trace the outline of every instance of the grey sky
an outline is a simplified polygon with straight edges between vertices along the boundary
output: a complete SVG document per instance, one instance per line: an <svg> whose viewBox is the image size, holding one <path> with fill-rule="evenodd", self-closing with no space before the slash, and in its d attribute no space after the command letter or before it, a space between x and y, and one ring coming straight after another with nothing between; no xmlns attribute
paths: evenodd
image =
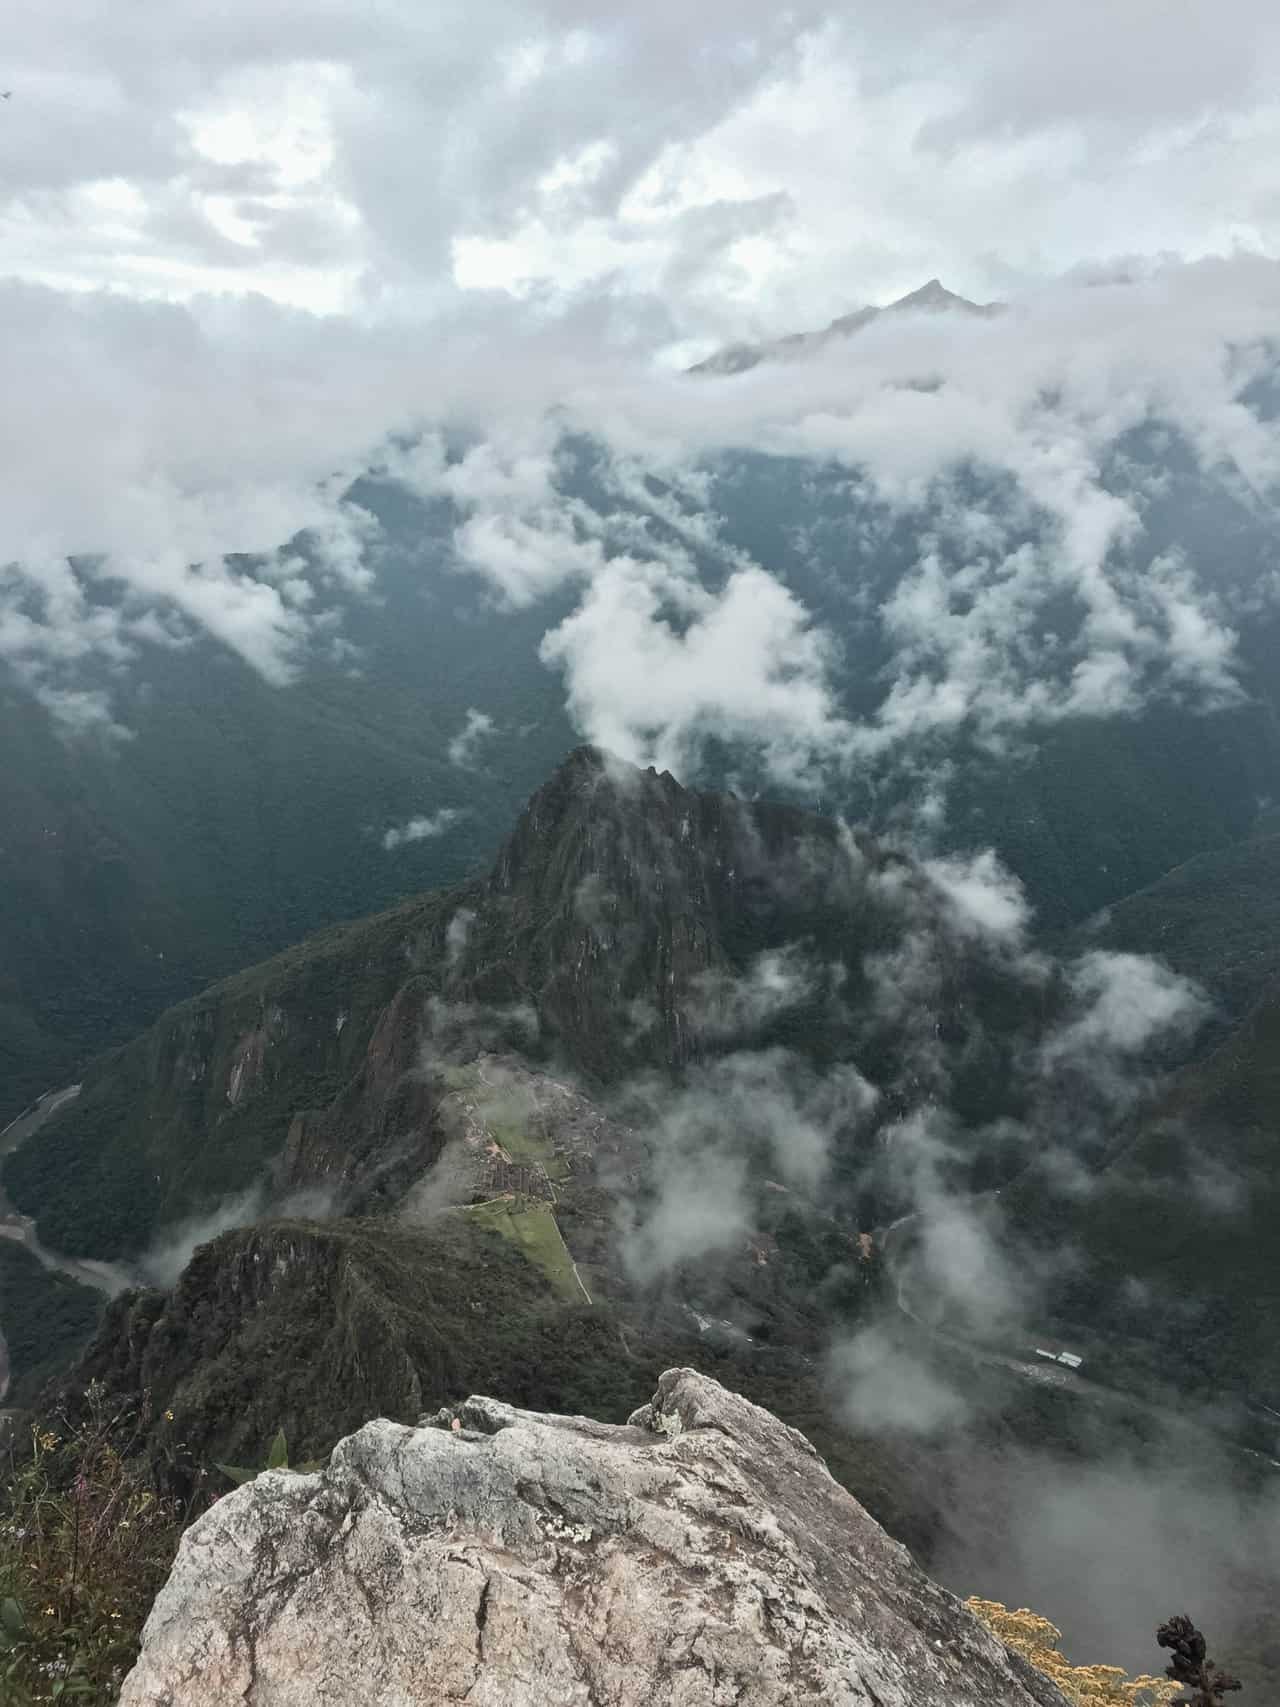
<svg viewBox="0 0 1280 1707"><path fill-rule="evenodd" d="M1054 5L981 0L857 9L744 0L620 7L496 0L430 7L388 0L372 11L324 0L108 6L101 0L58 0L7 21L0 121L0 320L8 363L0 404L0 651L67 727L111 726L110 697L78 679L84 658L116 666L203 629L283 686L314 649L340 645L342 608L376 591L376 530L340 494L398 432L426 432L403 478L458 505L454 564L514 606L571 584L580 600L542 646L582 730L635 756L682 763L700 731L751 737L790 775L970 719L994 737L1019 723L1134 708L1154 675L1211 704L1236 692L1232 619L1181 559L1136 574L1115 549L1141 531L1141 510L1103 490L1098 463L1119 433L1156 413L1186 431L1203 460L1259 494L1276 488L1280 446L1237 395L1280 315L1280 26L1262 1ZM851 730L831 693L839 652L772 570L719 547L712 518L668 515L686 547L587 523L557 486L554 446L566 418L608 443L618 490L642 495L642 466L685 479L696 456L727 445L808 454L846 466L891 505L917 505L966 456L1003 472L1057 530L1051 551L1018 551L1006 518L934 509L935 537L879 614L899 658L877 717ZM847 350L724 386L689 386L676 370L723 339L790 330L908 290L933 274L973 296L1011 302L1001 322L876 325ZM1067 590L1084 608L1075 674L1051 687L1039 676L1037 610ZM463 422L478 438L464 465L444 466L434 429ZM727 579L711 591L692 572L693 548L721 552ZM281 549L304 527L318 543L310 564ZM125 592L108 608L88 595L97 577Z"/></svg>
<svg viewBox="0 0 1280 1707"><path fill-rule="evenodd" d="M457 278L527 288L540 277L562 288L610 279L614 290L658 294L679 333L718 333L743 322L783 328L907 289L934 272L977 294L1129 250L1197 255L1242 243L1273 253L1280 238L1280 191L1271 168L1280 134L1280 27L1265 0L1048 4L1043 0L916 0L881 8L731 0L610 7L573 0L487 0L423 7L391 0L372 11L320 0L143 3L122 13L102 0L57 0L49 8L21 7L6 25L0 180L4 252L14 273L68 286L98 284L178 297L198 288L255 289L312 306L372 312L391 303L435 307Z"/></svg>

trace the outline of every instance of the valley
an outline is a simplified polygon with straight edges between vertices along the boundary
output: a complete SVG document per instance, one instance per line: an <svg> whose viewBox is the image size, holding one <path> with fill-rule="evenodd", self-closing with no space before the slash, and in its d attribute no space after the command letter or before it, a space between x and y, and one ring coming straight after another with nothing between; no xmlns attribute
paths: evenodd
<svg viewBox="0 0 1280 1707"><path fill-rule="evenodd" d="M1280 1703L1280 204L1280 27L1264 4L1087 7L581 4L195 6L53 1L14 12L0 85L0 1206L0 1707L367 1707L389 1683L409 1701L773 1707L1215 1707Z"/></svg>
<svg viewBox="0 0 1280 1707"><path fill-rule="evenodd" d="M126 1411L144 1402L175 1419L147 1435L147 1459L186 1498L210 1461L253 1462L277 1428L307 1457L374 1412L408 1419L467 1390L492 1390L586 1414L625 1417L657 1367L695 1362L804 1427L868 1506L950 1581L974 1581L1001 1526L1020 1522L992 1479L1024 1477L1035 1462L1099 1467L1130 1458L1136 1486L1173 1464L1212 1459L1225 1485L1265 1487L1277 1471L1257 1426L1267 1390L1241 1380L1215 1417L1148 1359L1110 1351L1100 1326L1082 1335L1018 1254L1028 1224L1045 1239L1064 1206L1026 1220L1047 1151L1107 1175L1122 1156L1060 1126L1037 1063L1090 1019L1071 966L1133 968L1138 925L1099 963L1095 924L1047 980L1042 958L975 923L984 889L955 889L956 874L799 808L692 790L584 747L535 792L486 876L319 935L169 1011L147 1034L87 1067L78 1096L44 1104L5 1165L6 1191L70 1276L128 1270L149 1283L66 1319L66 1333L25 1345L24 1395L60 1365L66 1404L90 1382ZM1157 1048L1132 1081L1145 1088L1124 1119L1146 1121L1176 1078ZM1180 1046L1201 1076L1248 1018ZM1079 1372L1034 1357L1045 1333L1085 1356ZM1200 977L1217 976L1205 950L1195 950Z"/></svg>

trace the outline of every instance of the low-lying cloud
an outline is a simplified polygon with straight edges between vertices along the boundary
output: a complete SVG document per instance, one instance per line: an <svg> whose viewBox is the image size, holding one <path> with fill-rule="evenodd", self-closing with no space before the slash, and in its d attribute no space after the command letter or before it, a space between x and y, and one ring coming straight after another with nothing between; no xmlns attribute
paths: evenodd
<svg viewBox="0 0 1280 1707"><path fill-rule="evenodd" d="M869 1434L934 1436L967 1422L973 1414L969 1400L928 1358L924 1347L911 1348L885 1326L870 1326L852 1337L835 1343L829 1356L828 1375L837 1414L856 1431Z"/></svg>
<svg viewBox="0 0 1280 1707"><path fill-rule="evenodd" d="M786 1190L811 1204L827 1176L837 1139L851 1144L873 1116L879 1094L850 1062L819 1070L787 1049L742 1049L687 1069L677 1084L653 1075L628 1084L619 1103L650 1155L642 1194L624 1204L623 1262L634 1281L647 1285L687 1263L740 1247L759 1221L759 1190Z"/></svg>
<svg viewBox="0 0 1280 1707"><path fill-rule="evenodd" d="M409 844L437 839L445 834L464 814L461 810L453 808L442 808L431 814L412 817L401 825L388 828L382 837L382 847L388 852Z"/></svg>
<svg viewBox="0 0 1280 1707"><path fill-rule="evenodd" d="M14 457L6 460L0 569L0 655L69 727L113 720L107 674L142 668L148 651L209 637L283 688L318 658L342 655L344 612L376 601L384 536L350 484L369 468L435 506L448 550L431 553L431 576L468 576L494 597L488 620L572 594L570 612L549 613L541 659L563 676L568 710L583 734L625 756L693 775L709 742L742 742L776 776L812 788L852 767L898 763L906 750L971 737L995 752L1063 720L1134 715L1158 700L1212 711L1247 695L1240 624L1276 597L1260 546L1206 556L1160 518L1181 493L1263 529L1280 490L1280 436L1258 388L1274 364L1276 264L1245 256L1029 291L993 322L944 315L887 317L815 358L694 385L568 317L512 327L478 302L455 312L425 344L401 328L318 322L267 304L165 306L5 287L29 374L6 389ZM743 460L790 498L783 536L752 521ZM507 709L493 703L451 737L463 765ZM23 414L39 395L39 424Z"/></svg>
<svg viewBox="0 0 1280 1707"><path fill-rule="evenodd" d="M270 1218L294 1218L324 1221L340 1211L337 1192L320 1186L305 1187L279 1196L267 1183L261 1182L223 1200L211 1208L161 1229L146 1251L138 1258L136 1267L148 1284L167 1291L174 1287L197 1249L229 1231Z"/></svg>
<svg viewBox="0 0 1280 1707"><path fill-rule="evenodd" d="M463 727L448 743L447 752L450 764L463 769L468 769L475 765L482 747L497 731L495 720L487 714L475 708L469 708Z"/></svg>

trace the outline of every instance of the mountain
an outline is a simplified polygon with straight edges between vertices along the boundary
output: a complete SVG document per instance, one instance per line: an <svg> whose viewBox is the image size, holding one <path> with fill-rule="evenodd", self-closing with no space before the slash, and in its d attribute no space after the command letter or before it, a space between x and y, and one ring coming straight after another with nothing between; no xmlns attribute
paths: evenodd
<svg viewBox="0 0 1280 1707"><path fill-rule="evenodd" d="M652 1068L675 1070L743 1048L792 1050L824 1069L853 1064L883 1088L883 1108L896 1107L920 1072L911 1028L884 1014L879 970L926 934L935 950L927 981L937 1014L937 1042L960 1062L954 1105L976 1132L1017 1100L1009 1062L1051 998L1009 973L1000 949L973 931L929 873L904 855L799 808L686 790L665 773L637 772L584 747L529 802L489 876L324 933L171 1009L148 1032L88 1068L79 1097L5 1162L5 1187L48 1244L75 1256L136 1257L164 1227L256 1186L269 1168L282 1189L323 1185L358 1203L388 1176L403 1186L432 1161L440 1093L420 1062L480 1039L567 1066L603 1087Z"/></svg>
<svg viewBox="0 0 1280 1707"><path fill-rule="evenodd" d="M1251 1394L1261 1447L1275 1451L1274 1417L1280 1409L1280 1283L1269 1251L1280 1203L1280 884L1280 838L1271 833L1198 856L1089 922L1077 936L1080 946L1106 952L1155 956L1204 990L1213 1003L1186 1060L1115 1128L1105 1148L1065 1192L1056 1168L1031 1167L1003 1196L1016 1261L1047 1262L1057 1270L1046 1297L1046 1330L1094 1352L1093 1365L1124 1386L1158 1382L1209 1404L1240 1390Z"/></svg>
<svg viewBox="0 0 1280 1707"><path fill-rule="evenodd" d="M304 660L297 680L281 689L206 639L148 654L144 668L121 679L87 670L85 689L109 690L124 737L65 730L0 663L0 1111L0 1126L51 1085L72 1078L89 1057L132 1036L174 1001L322 927L485 867L519 804L573 742L555 683L536 662L541 621L517 612L480 636L485 604L469 583L443 595L436 581L448 562L447 535L423 525L398 493L369 490L359 496L386 519L377 599L347 611L341 655ZM500 702L497 742L454 763L449 745L468 728L468 714ZM441 833L383 848L389 827L448 811Z"/></svg>
<svg viewBox="0 0 1280 1707"><path fill-rule="evenodd" d="M987 913L979 867L915 860L891 845L794 806L695 790L581 747L531 798L488 875L316 936L170 1010L149 1030L88 1068L80 1091L4 1162L4 1189L45 1246L68 1257L125 1264L140 1279L171 1280L194 1245L229 1225L274 1217L402 1218L417 1201L466 1209L517 1191L525 1208L491 1228L533 1259L560 1296L628 1301L641 1277L680 1274L683 1305L748 1335L816 1348L823 1311L872 1282L856 1241L919 1206L1003 1197L1020 1272L1056 1272L1044 1309L1117 1386L1139 1389L1189 1321L1200 1324L1194 1383L1265 1399L1275 1391L1277 1344L1257 1309L1274 1187L1271 938L1263 927L1276 841L1265 836L1198 859L1087 928L1061 964L1018 950ZM1072 1122L1052 1098L1091 1095L1082 1081L1045 1079L1044 1063L1081 1022L1073 967L1119 966L1154 950L1222 999L1217 1023L1133 1067L1093 1049L1103 1102ZM700 1225L730 1215L724 1250L699 1268ZM1245 933L1203 923L1213 895L1232 919L1256 891ZM83 1309L67 1309L67 1347L84 1331ZM237 1407L199 1404L215 1431ZM979 1313L963 1331L1010 1336ZM1134 1082L1109 1114L1110 1076ZM231 1325L220 1357L244 1363ZM1054 1271L1051 1252L1066 1244L1078 1260ZM1064 1167L1094 1183L1063 1191ZM1164 1230L1146 1242L1157 1203Z"/></svg>
<svg viewBox="0 0 1280 1707"><path fill-rule="evenodd" d="M750 742L695 725L688 730L688 774L746 795L778 791L881 832L900 833L924 798L946 803L929 832L940 852L995 848L1023 883L1043 926L1069 928L1200 854L1234 845L1264 826L1280 791L1280 625L1260 592L1274 577L1274 531L1265 508L1199 456L1175 424L1148 420L1100 448L1097 477L1109 500L1141 514L1144 534L1132 569L1139 609L1168 594L1168 565L1194 562L1210 608L1235 627L1231 657L1240 687L1203 704L1180 674L1165 682L1135 662L1130 706L988 730L969 715L885 739L877 719L898 697L925 709L951 703L944 644L992 644L955 515L991 516L1007 563L1059 561L1058 527L996 471L966 464L910 499L890 501L854 469L816 457L738 450L693 455L687 469L637 467L600 439L564 433L549 456L546 490L526 517L519 483L472 481L468 457L483 465L491 447L462 442L447 448L453 497L422 496L386 471L355 482L347 497L378 524L368 593L347 599L285 684L272 684L207 637L145 647L129 671L86 660L77 680L111 707L112 726L69 729L6 663L0 673L0 1124L204 986L327 926L486 870L520 804L578 739L541 648L577 610L581 589L556 579L536 600L523 585L497 609L492 582L463 567L475 542L523 539L534 562L558 560L580 529L616 567L640 556L683 566L714 601L735 561L765 565L810 616L828 666L834 711L867 740L865 757L779 782ZM1051 591L1026 609L1027 634L1008 640L1017 658L1034 639L1037 681L1001 683L1013 701L1067 693L1080 660L1074 599ZM898 618L916 607L922 565L936 557L940 606L926 633L904 643ZM669 714L655 683L655 727Z"/></svg>
<svg viewBox="0 0 1280 1707"><path fill-rule="evenodd" d="M1211 1263L1170 1321L1194 1303L1237 1326L1212 1338L1217 1375L1246 1390L1271 1381L1265 1330L1243 1362L1229 1348L1250 1311L1252 1269L1269 1170L1270 936L1262 928L1276 839L1264 837L1197 860L1082 932L1062 966L1022 952L986 923L976 867L920 863L893 846L797 807L696 790L582 747L530 799L489 874L317 936L190 999L86 1071L81 1090L4 1162L4 1188L44 1245L69 1257L132 1265L139 1278L177 1274L173 1256L226 1226L268 1215L395 1216L422 1194L459 1205L496 1197L486 1155L504 1155L521 1191L558 1204L551 1222L499 1228L549 1261L577 1262L591 1296L628 1297L636 1279L623 1262L612 1231L620 1210L662 1226L670 1175L695 1193L737 1196L745 1250L753 1226L812 1282L848 1261L852 1240L918 1206L922 1177L937 1200L1001 1190L1032 1243L1053 1242L1078 1219L1086 1263L1067 1274L1077 1308L1056 1307L1072 1333L1091 1315L1093 1291L1138 1268L1124 1224L1152 1197L1193 1226L1204 1196L1180 1185L1190 1152L1169 1138L1173 1121L1198 1134L1194 1150L1240 1197L1213 1222L1225 1249L1240 1240L1236 1260ZM1155 951L1224 1000L1216 1028L1178 1044L1187 1067L1099 1129L1044 1106L1043 1051L1079 1011L1071 968ZM725 1259L697 1282L701 1312L761 1328L772 1311ZM1112 1215L1054 1183L1071 1155L1126 1198ZM1231 918L1256 890L1245 935L1202 923L1212 893ZM748 1174L721 1143L724 1119L733 1120ZM946 1143L922 1135L945 1109ZM653 1147L668 1132L681 1139L670 1156Z"/></svg>
<svg viewBox="0 0 1280 1707"><path fill-rule="evenodd" d="M1081 937L1107 950L1153 954L1206 988L1219 1004L1219 1023L1241 1020L1280 978L1280 833L1256 835L1180 864L1149 886L1111 906L1085 927Z"/></svg>
<svg viewBox="0 0 1280 1707"><path fill-rule="evenodd" d="M1047 1564L1030 1547L1039 1487L1121 1463L1131 1486L1157 1485L1173 1464L1215 1462L1252 1497L1266 1461L1238 1452L1238 1395L1266 1398L1254 1352L1269 1357L1254 1299L1267 1291L1269 1197L1246 1203L1194 1259L1203 1192L1159 1153L1132 1149L1136 1200L1102 1214L1035 1167L1044 1146L1075 1169L1121 1167L1124 1144L1198 1084L1202 1101L1259 1073L1257 1109L1215 1108L1223 1143L1266 1149L1268 1036L1259 1031L1249 1065L1204 1051L1108 1134L1108 1153L1072 1152L1072 1108L1044 1123L1039 1051L1076 1018L1070 972L991 927L981 866L929 861L795 806L696 790L582 747L534 793L486 875L323 933L186 1001L87 1070L79 1097L62 1105L6 1162L5 1189L51 1249L116 1261L135 1283L103 1309L27 1262L0 1277L17 1403L54 1376L43 1403L78 1427L90 1402L141 1420L133 1447L162 1487L194 1500L219 1462L259 1463L280 1428L297 1458L319 1457L373 1414L411 1425L423 1411L487 1388L523 1405L625 1420L664 1366L696 1364L812 1436L842 1483L950 1584L1036 1599ZM921 1222L923 1207L949 1229L931 1259L968 1300L959 1328L921 1321L889 1222ZM1161 1332L1115 1317L1126 1278L1155 1268L1166 1247L1182 1293ZM1020 1262L1043 1283L1052 1321L1007 1322L997 1280ZM1045 1371L1029 1348L1051 1325L1087 1352L1087 1377ZM1213 1353L1182 1359L1189 1409L1161 1371L1190 1319ZM983 1231L982 1208L1006 1203L1010 1242ZM1089 1639L1119 1644L1124 1633L1088 1618ZM1207 1389L1219 1407L1211 1426L1195 1410ZM1249 1614L1271 1579L1235 1596ZM1050 1259L1067 1247L1082 1259L1056 1270Z"/></svg>
<svg viewBox="0 0 1280 1707"><path fill-rule="evenodd" d="M883 307L868 306L836 318L821 330L792 334L761 344L736 344L727 347L689 368L690 375L726 376L747 371L765 361L787 360L811 356L828 344L851 337L884 315L953 313L974 317L989 318L1003 312L1003 305L996 302L977 304L949 291L935 277L924 285Z"/></svg>
<svg viewBox="0 0 1280 1707"><path fill-rule="evenodd" d="M1135 1386L1155 1380L1200 1403L1213 1404L1242 1391L1250 1395L1260 1448L1274 1456L1280 1412L1280 1278L1273 1255L1273 1233L1280 1202L1280 978L1276 979L1208 1054L1179 1073L1114 1143L1105 1159L1068 1192L1034 1168L1008 1191L1005 1205L1012 1234L1032 1253L1071 1250L1074 1261L1051 1283L1047 1303L1055 1331L1074 1344L1106 1348L1102 1364L1110 1378Z"/></svg>

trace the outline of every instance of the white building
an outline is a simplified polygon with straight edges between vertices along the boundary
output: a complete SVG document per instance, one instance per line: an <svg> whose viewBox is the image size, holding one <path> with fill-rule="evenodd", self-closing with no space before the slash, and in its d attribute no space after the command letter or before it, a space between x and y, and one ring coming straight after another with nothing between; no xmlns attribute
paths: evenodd
<svg viewBox="0 0 1280 1707"><path fill-rule="evenodd" d="M1081 1367L1083 1360L1080 1356L1068 1351L1055 1351L1038 1346L1034 1349L1036 1355L1041 1358L1075 1370Z"/></svg>

